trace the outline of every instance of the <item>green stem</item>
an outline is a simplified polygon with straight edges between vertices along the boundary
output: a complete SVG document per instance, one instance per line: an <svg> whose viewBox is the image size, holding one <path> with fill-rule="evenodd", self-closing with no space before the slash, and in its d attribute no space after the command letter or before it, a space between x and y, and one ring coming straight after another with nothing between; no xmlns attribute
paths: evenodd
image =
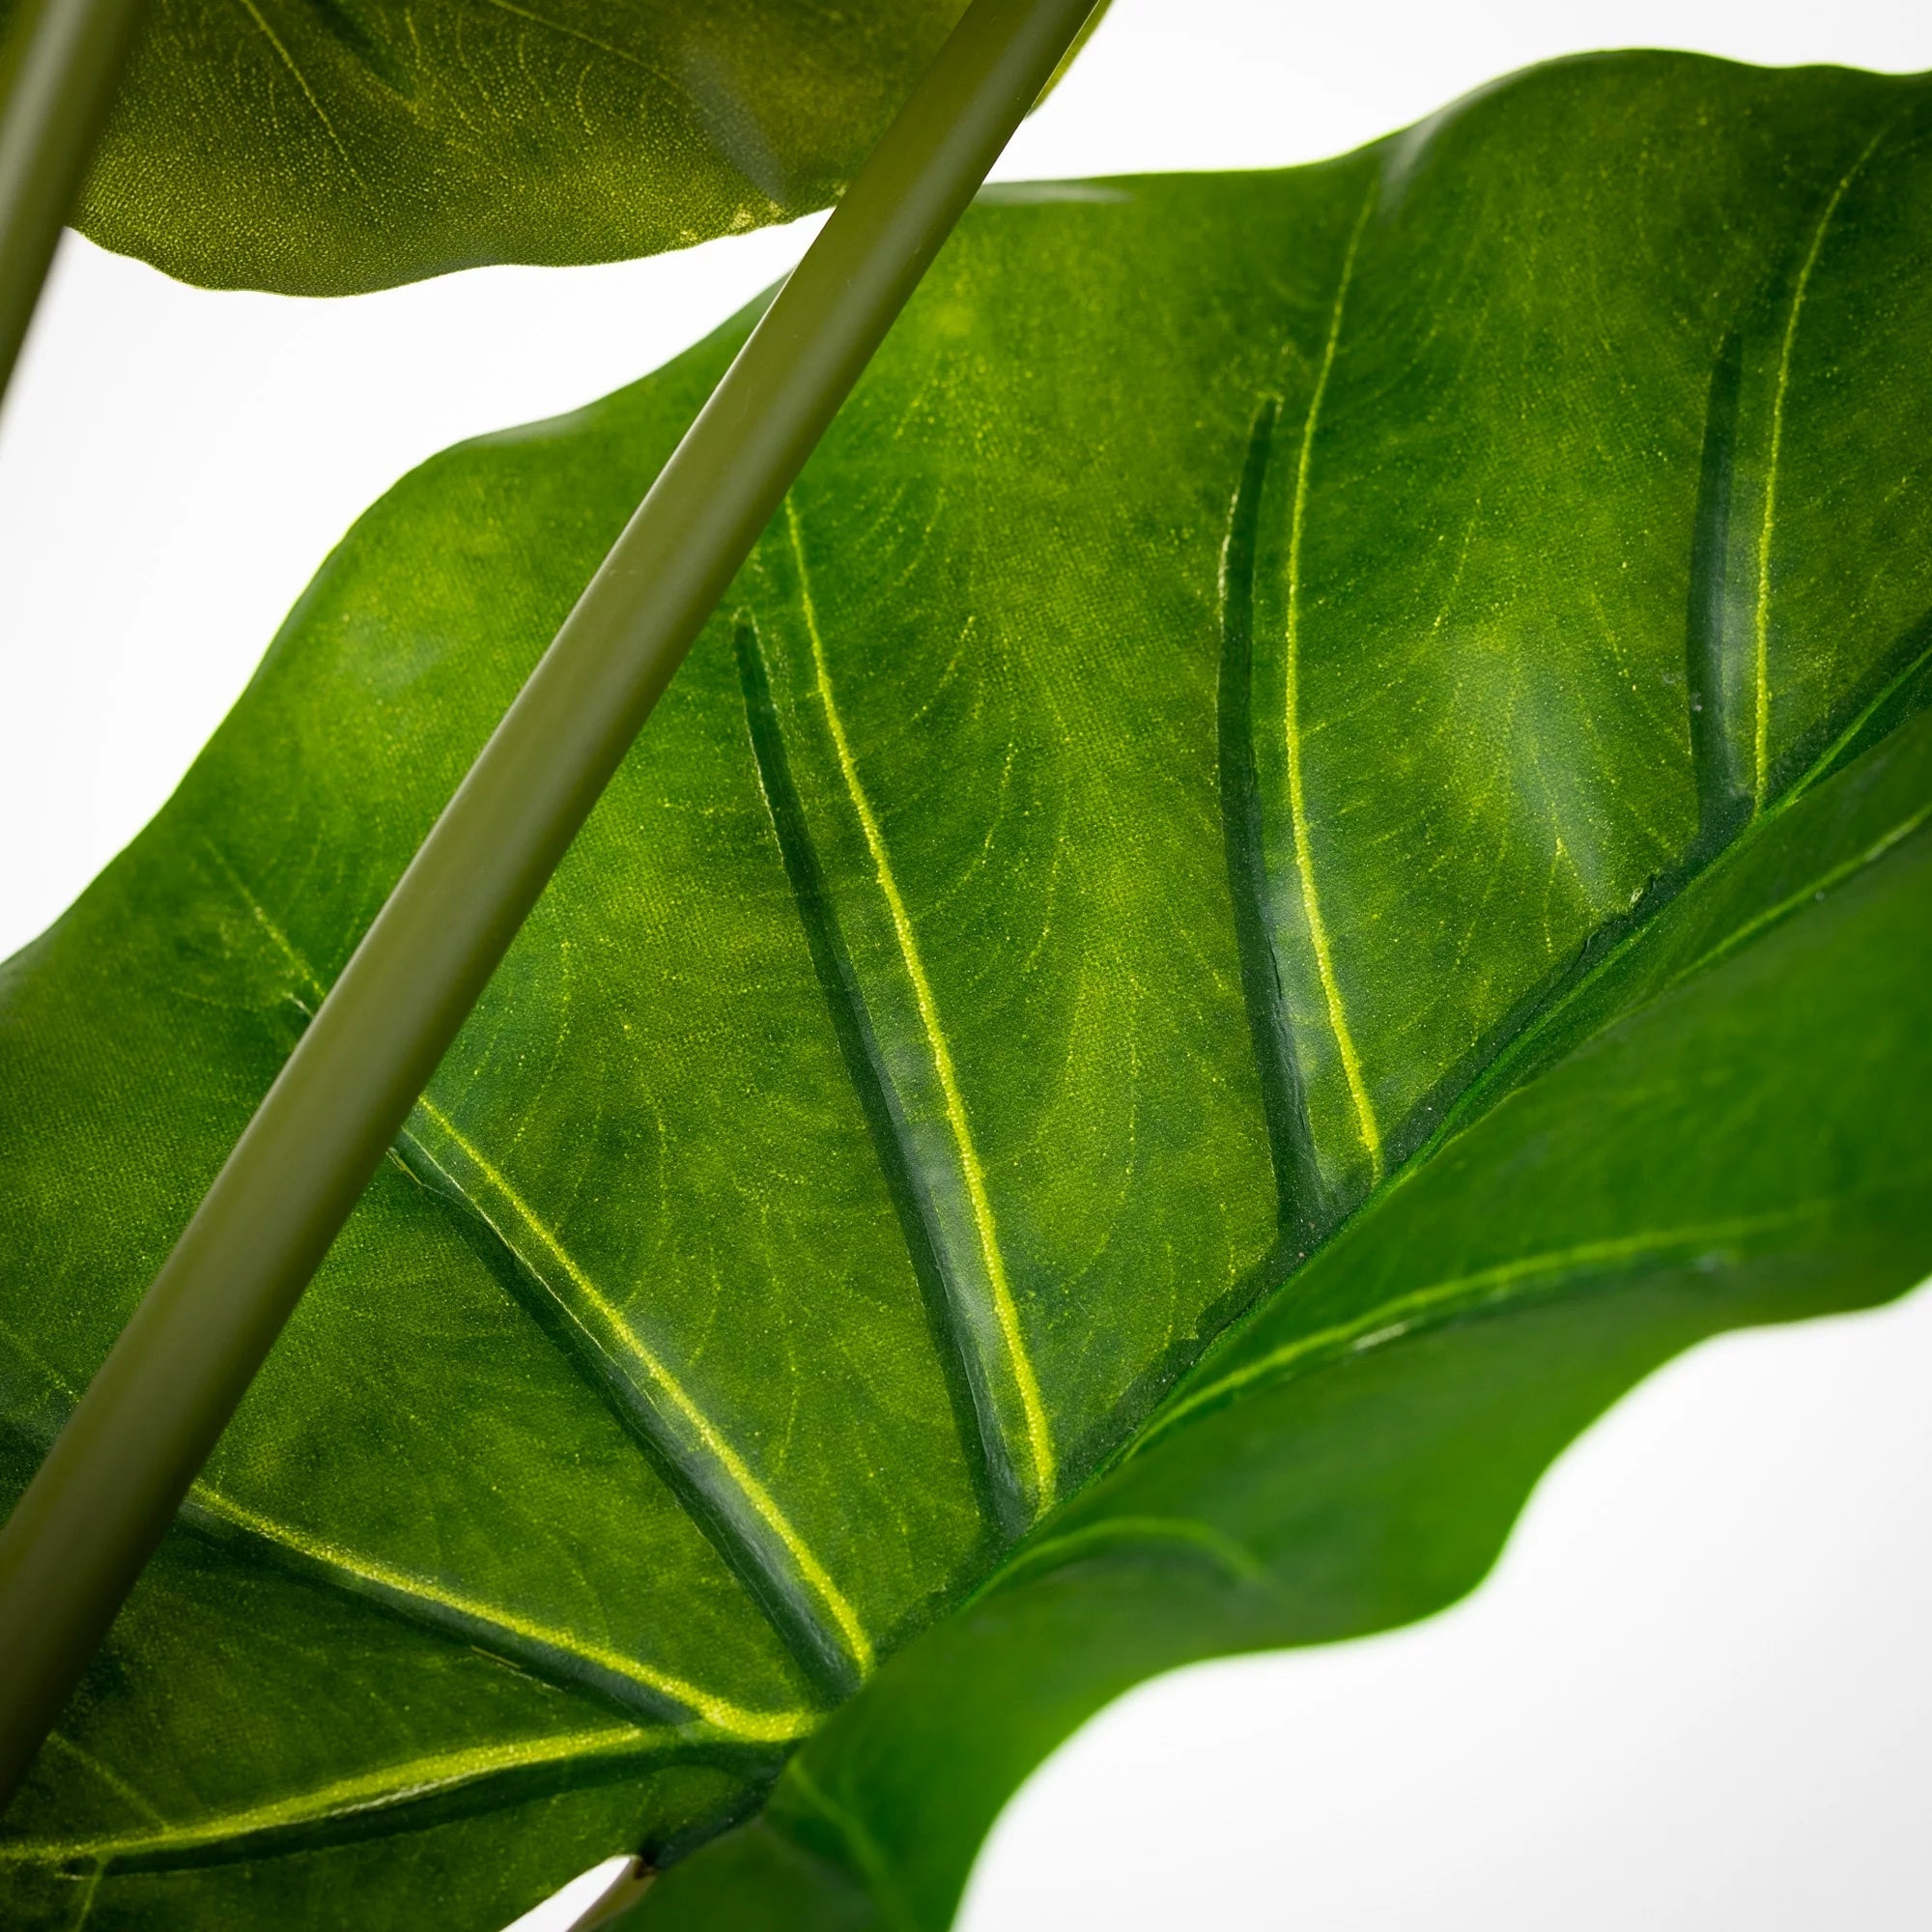
<svg viewBox="0 0 1932 1932"><path fill-rule="evenodd" d="M0 56L0 396L4 394L64 224L77 197L143 15L143 0L23 0Z"/></svg>
<svg viewBox="0 0 1932 1932"><path fill-rule="evenodd" d="M1094 0L976 0L711 397L466 778L336 982L0 1534L0 1797L11 1795L311 1276L535 899L694 639L938 248L1079 29Z"/></svg>

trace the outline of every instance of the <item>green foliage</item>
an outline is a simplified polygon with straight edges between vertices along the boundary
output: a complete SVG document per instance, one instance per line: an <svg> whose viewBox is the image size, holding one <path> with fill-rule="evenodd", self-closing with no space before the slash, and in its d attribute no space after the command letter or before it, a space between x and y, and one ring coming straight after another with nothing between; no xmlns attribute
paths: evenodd
<svg viewBox="0 0 1932 1932"><path fill-rule="evenodd" d="M601 1854L639 1844L672 1869L639 1908L642 1926L942 1927L996 1807L1044 1751L1126 1685L1193 1657L1366 1632L1431 1611L1478 1580L1540 1469L1596 1412L1669 1353L1723 1327L1872 1303L1932 1264L1927 947L1932 941L1932 510L1921 461L1932 420L1932 92L1923 83L1625 55L1540 69L1349 160L1282 173L986 193L804 476L561 869L297 1316L0 1834L8 1919L25 1926L493 1926ZM744 324L577 416L449 451L397 487L331 556L177 798L57 926L0 972L0 1376L18 1473L49 1436L409 854L741 337Z"/></svg>
<svg viewBox="0 0 1932 1932"><path fill-rule="evenodd" d="M836 200L962 10L964 0L864 0L833 10L794 0L157 0L99 156L76 224L94 240L197 284L339 296L488 262L576 263L652 253L804 213Z"/></svg>

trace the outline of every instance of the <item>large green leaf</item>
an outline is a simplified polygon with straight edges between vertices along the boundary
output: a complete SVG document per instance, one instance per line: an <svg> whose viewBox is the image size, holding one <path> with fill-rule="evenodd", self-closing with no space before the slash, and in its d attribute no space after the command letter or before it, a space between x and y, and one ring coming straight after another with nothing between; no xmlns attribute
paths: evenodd
<svg viewBox="0 0 1932 1932"><path fill-rule="evenodd" d="M1133 1680L1194 1656L1359 1633L1428 1612L1477 1580L1548 1458L1637 1376L1704 1334L1887 1297L1931 1264L1931 644L1932 86L1639 55L1548 67L1329 167L984 196L823 445L543 900L252 1392L0 1836L9 1918L24 1925L492 1925L597 1855L638 1844L673 1868L640 1908L644 1924L942 1926L999 1803L1068 1728ZM5 1405L21 1471L60 1418L400 867L742 334L743 324L605 404L439 457L376 506L324 569L226 724L159 820L0 981Z"/></svg>
<svg viewBox="0 0 1932 1932"><path fill-rule="evenodd" d="M965 0L153 0L153 15L99 153L76 224L95 241L201 285L336 296L490 262L552 264L612 260L684 245L823 208L835 200L941 43Z"/></svg>

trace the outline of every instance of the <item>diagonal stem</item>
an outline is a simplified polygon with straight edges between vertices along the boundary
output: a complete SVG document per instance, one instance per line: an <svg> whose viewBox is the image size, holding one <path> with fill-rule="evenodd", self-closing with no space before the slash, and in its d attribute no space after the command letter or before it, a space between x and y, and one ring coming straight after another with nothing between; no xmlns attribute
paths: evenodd
<svg viewBox="0 0 1932 1932"><path fill-rule="evenodd" d="M0 1800L10 1797L307 1283L502 954L685 653L996 156L1076 37L1094 0L976 0L694 423L357 948L6 1525L0 1547Z"/></svg>
<svg viewBox="0 0 1932 1932"><path fill-rule="evenodd" d="M0 54L0 396L5 392L64 224L78 195L98 137L110 110L144 13L143 0L24 0Z"/></svg>

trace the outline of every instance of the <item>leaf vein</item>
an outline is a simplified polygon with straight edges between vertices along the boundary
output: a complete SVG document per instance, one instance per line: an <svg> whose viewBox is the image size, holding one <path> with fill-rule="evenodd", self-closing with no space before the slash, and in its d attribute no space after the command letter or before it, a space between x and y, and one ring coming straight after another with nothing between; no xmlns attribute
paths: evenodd
<svg viewBox="0 0 1932 1932"><path fill-rule="evenodd" d="M294 80L352 177L367 192L369 185L361 174L330 117L288 48L252 0L237 0L237 4L266 39Z"/></svg>
<svg viewBox="0 0 1932 1932"><path fill-rule="evenodd" d="M724 1475L787 1556L838 1629L861 1674L869 1674L876 1662L872 1643L853 1605L767 1488L662 1359L605 1294L515 1186L426 1094L416 1104L415 1112L463 1156L489 1190L563 1274L582 1306L559 1293L554 1283L515 1242L506 1242L571 1321L601 1349L614 1343L625 1360L639 1369L696 1440L703 1455ZM461 1182L437 1162L441 1179L464 1193L474 1212L500 1235L496 1219L483 1211Z"/></svg>
<svg viewBox="0 0 1932 1932"><path fill-rule="evenodd" d="M1052 1505L1056 1487L1056 1463L1050 1427L1013 1297L985 1179L950 1046L907 907L899 890L879 822L860 775L837 701L809 579L799 517L792 497L786 497L787 532L798 573L802 607L811 652L816 694L825 717L843 785L857 818L921 1021L924 1042L941 1094L946 1122L968 1202L999 1331L1021 1406L1040 1511Z"/></svg>
<svg viewBox="0 0 1932 1932"><path fill-rule="evenodd" d="M1153 1420L1132 1446L1126 1460L1135 1459L1189 1416L1263 1383L1288 1379L1306 1367L1345 1352L1360 1352L1409 1333L1419 1324L1438 1322L1492 1304L1517 1302L1537 1290L1558 1288L1581 1275L1619 1272L1649 1263L1733 1264L1738 1258L1728 1243L1817 1215L1821 1208L1815 1203L1789 1210L1591 1241L1527 1256L1435 1283L1380 1302L1359 1316L1293 1339L1193 1391Z"/></svg>
<svg viewBox="0 0 1932 1932"><path fill-rule="evenodd" d="M1771 565L1790 376L1799 327L1809 287L1829 230L1849 189L1889 130L1889 122L1874 135L1833 188L1815 225L1793 290L1782 337L1773 395L1769 450L1757 552L1756 592L1753 620L1754 712L1753 734L1753 814L1764 810L1770 781L1770 664Z"/></svg>
<svg viewBox="0 0 1932 1932"><path fill-rule="evenodd" d="M219 1536L236 1529L299 1558L301 1569L438 1628L492 1648L573 1691L585 1688L569 1665L582 1666L599 1678L625 1681L689 1711L726 1736L753 1743L783 1743L809 1732L815 1719L808 1711L755 1712L618 1651L584 1642L574 1634L521 1617L503 1606L462 1596L418 1574L398 1569L323 1539L306 1536L287 1523L249 1509L209 1486L197 1484L185 1508L188 1525ZM545 1669L546 1652L566 1664L565 1670Z"/></svg>
<svg viewBox="0 0 1932 1932"><path fill-rule="evenodd" d="M414 1175L412 1159L432 1169L437 1191L455 1198L497 1237L599 1355L608 1355L607 1342L616 1342L626 1361L641 1370L787 1554L842 1634L862 1675L869 1672L875 1662L873 1647L852 1605L762 1484L663 1363L603 1294L531 1207L473 1142L425 1094L411 1113L455 1149L563 1272L605 1332L600 1339L582 1315L502 1232L462 1182L429 1152L422 1135L407 1125L397 1139L403 1167ZM714 1696L649 1671L648 1666L591 1653L558 1634L525 1630L499 1612L449 1600L443 1606L575 1658L593 1669L658 1690L699 1711L738 1712ZM212 839L202 842L256 924L312 999L319 1002L327 991L314 968ZM741 1550L770 1588L783 1592L787 1583L758 1552ZM391 1577L382 1586L426 1603L439 1601L433 1591ZM375 1582L377 1573L341 1556L336 1567ZM769 1718L752 1714L755 1724L791 1723L797 1713ZM720 1722L747 1736L763 1736L726 1719Z"/></svg>
<svg viewBox="0 0 1932 1932"><path fill-rule="evenodd" d="M26 1838L0 1841L0 1865L96 1863L180 1860L182 1855L213 1851L229 1842L285 1833L289 1828L326 1824L422 1801L507 1772L558 1765L590 1758L634 1755L653 1743L675 1743L666 1733L628 1725L597 1727L528 1741L434 1754L330 1783L291 1797L210 1817L198 1823L135 1833L66 1840Z"/></svg>
<svg viewBox="0 0 1932 1932"><path fill-rule="evenodd" d="M1336 356L1360 242L1376 199L1372 184L1348 242L1322 353L1302 431L1292 512L1288 561L1284 728L1293 845L1302 907L1330 1025L1356 1117L1359 1136L1370 1162L1372 1185L1381 1182L1385 1166L1382 1138L1339 985L1316 879L1305 795L1303 736L1299 715L1302 560L1312 475L1313 446Z"/></svg>

